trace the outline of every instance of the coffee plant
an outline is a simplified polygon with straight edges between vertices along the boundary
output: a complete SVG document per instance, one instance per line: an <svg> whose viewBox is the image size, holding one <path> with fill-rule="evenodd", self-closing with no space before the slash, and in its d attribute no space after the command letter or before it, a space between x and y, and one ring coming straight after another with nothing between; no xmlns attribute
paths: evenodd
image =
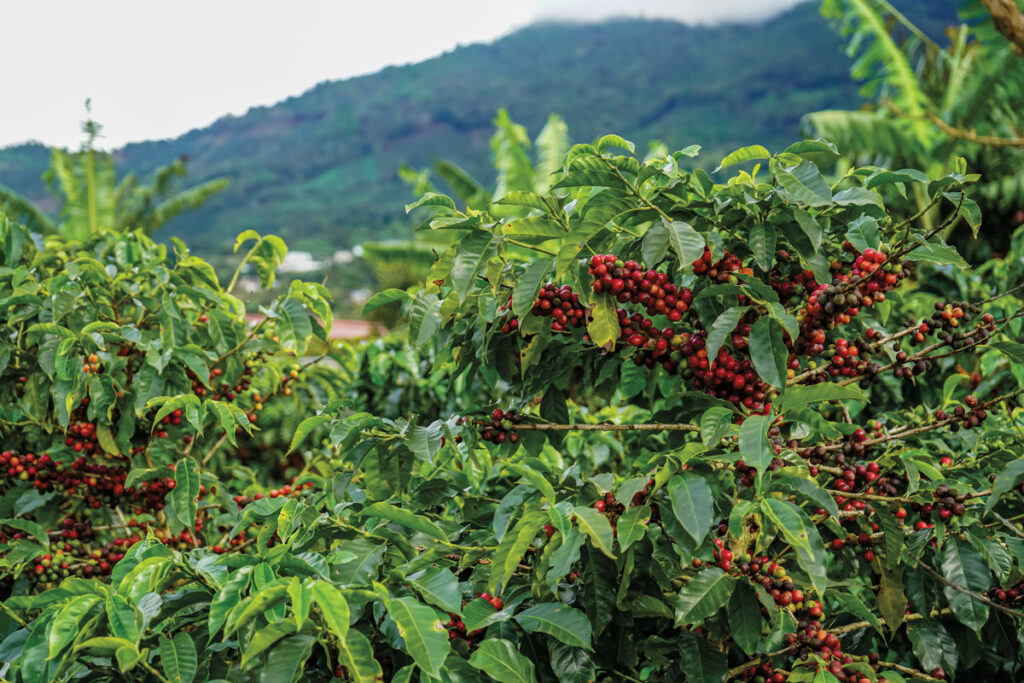
<svg viewBox="0 0 1024 683"><path fill-rule="evenodd" d="M936 681L971 675L1010 682L1024 677L1024 413L1023 232L1005 257L972 269L940 236L953 224L980 225L963 162L944 177L862 166L827 181L815 163L836 154L827 141L804 140L775 155L760 147L743 148L723 159L720 170L746 165L724 183L686 167L697 147L641 160L621 137L571 148L544 192L511 191L485 209L459 209L450 197L428 192L409 211L430 210L420 229L452 231L421 289L383 291L366 308L402 302L409 338L305 354L332 318L322 287L296 283L247 328L241 303L179 242L169 250L138 233L100 234L81 244L41 239L5 221L0 289L1 553L0 674L10 680L443 681ZM285 248L278 239L246 232L247 258L268 285ZM909 193L923 197L938 223L888 210Z"/></svg>

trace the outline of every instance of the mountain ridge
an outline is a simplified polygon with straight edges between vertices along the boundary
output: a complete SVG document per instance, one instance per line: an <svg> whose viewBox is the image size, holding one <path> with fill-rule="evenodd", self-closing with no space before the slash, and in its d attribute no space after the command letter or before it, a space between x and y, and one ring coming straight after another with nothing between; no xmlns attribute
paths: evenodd
<svg viewBox="0 0 1024 683"><path fill-rule="evenodd" d="M469 43L427 60L342 80L326 81L275 104L258 106L171 139L131 143L114 152L120 169L145 174L179 156L189 156L189 183L228 174L233 186L199 210L174 219L160 234L184 236L199 250L226 251L235 233L249 227L280 234L299 247L318 249L351 246L364 240L405 234L411 223L402 210L410 194L396 176L400 163L421 167L440 157L453 160L485 181L492 177L488 146L494 112L503 106L534 135L552 111L565 117L573 140L586 141L608 132L617 132L643 147L656 138L675 148L694 142L706 146L702 162L711 165L732 148L756 142L776 149L798 137L800 116L814 109L857 107L859 100L839 38L819 15L816 3L803 3L762 22L694 25L659 19L622 19L591 23L545 21L528 26L490 43ZM0 182L35 199L46 198L40 178L49 154L40 144L0 149ZM942 13L926 0L909 0L898 5L916 20L941 25Z"/></svg>

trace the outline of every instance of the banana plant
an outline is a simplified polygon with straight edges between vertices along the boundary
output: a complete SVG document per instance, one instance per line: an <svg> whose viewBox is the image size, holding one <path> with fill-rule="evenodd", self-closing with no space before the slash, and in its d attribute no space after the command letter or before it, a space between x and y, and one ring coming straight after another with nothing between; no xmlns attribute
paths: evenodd
<svg viewBox="0 0 1024 683"><path fill-rule="evenodd" d="M62 202L57 216L51 216L46 210L12 189L0 185L0 210L20 220L33 231L45 234L58 234L67 240L84 241L104 228L121 232L140 230L151 236L156 230L181 213L199 208L209 199L226 188L230 181L226 178L218 178L184 189L179 189L180 181L186 174L186 159L182 157L157 169L148 183L142 183L135 173L128 173L118 182L113 155L94 146L101 126L90 120L85 123L86 141L77 153L59 148L51 148L51 163L44 176L49 188Z"/></svg>
<svg viewBox="0 0 1024 683"><path fill-rule="evenodd" d="M956 158L964 157L983 177L971 199L993 228L988 237L995 242L1005 241L1024 194L1024 147L1002 143L1020 138L1024 125L1019 113L1024 102L1024 66L1016 50L995 30L991 17L980 0L959 0L961 25L948 30L948 44L938 44L885 0L823 0L821 13L832 21L847 41L847 53L854 58L851 74L865 83L862 92L872 102L858 111L825 110L808 114L804 119L805 134L832 140L843 154L838 175L854 164L869 164L894 168L920 168L933 175L950 169ZM929 211L923 193L909 198L926 223L936 218L934 210Z"/></svg>

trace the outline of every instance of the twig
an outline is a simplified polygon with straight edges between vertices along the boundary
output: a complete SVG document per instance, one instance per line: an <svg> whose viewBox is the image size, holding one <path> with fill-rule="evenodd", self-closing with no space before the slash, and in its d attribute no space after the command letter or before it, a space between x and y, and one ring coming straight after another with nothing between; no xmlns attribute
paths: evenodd
<svg viewBox="0 0 1024 683"><path fill-rule="evenodd" d="M650 423L616 424L607 423L593 424L569 424L539 423L537 424L526 424L512 425L510 429L518 431L687 431L691 432L700 431L700 426L687 423Z"/></svg>

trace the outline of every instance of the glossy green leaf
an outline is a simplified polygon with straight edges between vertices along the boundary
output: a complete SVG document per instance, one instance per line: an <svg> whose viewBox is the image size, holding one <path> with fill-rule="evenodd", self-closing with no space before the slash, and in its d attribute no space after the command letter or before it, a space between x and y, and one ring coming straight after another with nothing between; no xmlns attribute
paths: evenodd
<svg viewBox="0 0 1024 683"><path fill-rule="evenodd" d="M710 529L713 518L713 499L711 490L704 478L692 472L686 472L672 477L668 483L668 492L674 515L684 529L693 539L699 545Z"/></svg>
<svg viewBox="0 0 1024 683"><path fill-rule="evenodd" d="M487 675L500 683L535 683L536 679L534 663L517 651L514 645L507 640L499 638L488 638L482 642L469 659L470 665L479 670L484 671Z"/></svg>
<svg viewBox="0 0 1024 683"><path fill-rule="evenodd" d="M420 668L433 676L437 676L450 650L448 633L435 610L410 597L391 599L388 605L388 613L398 626L398 630L404 641L406 650Z"/></svg>
<svg viewBox="0 0 1024 683"><path fill-rule="evenodd" d="M701 570L679 590L675 606L675 625L686 625L699 624L714 614L730 600L736 580L721 569L713 566Z"/></svg>
<svg viewBox="0 0 1024 683"><path fill-rule="evenodd" d="M563 603L542 602L517 614L514 619L524 630L531 633L538 632L547 634L568 645L585 648L591 651L591 625L584 612Z"/></svg>

